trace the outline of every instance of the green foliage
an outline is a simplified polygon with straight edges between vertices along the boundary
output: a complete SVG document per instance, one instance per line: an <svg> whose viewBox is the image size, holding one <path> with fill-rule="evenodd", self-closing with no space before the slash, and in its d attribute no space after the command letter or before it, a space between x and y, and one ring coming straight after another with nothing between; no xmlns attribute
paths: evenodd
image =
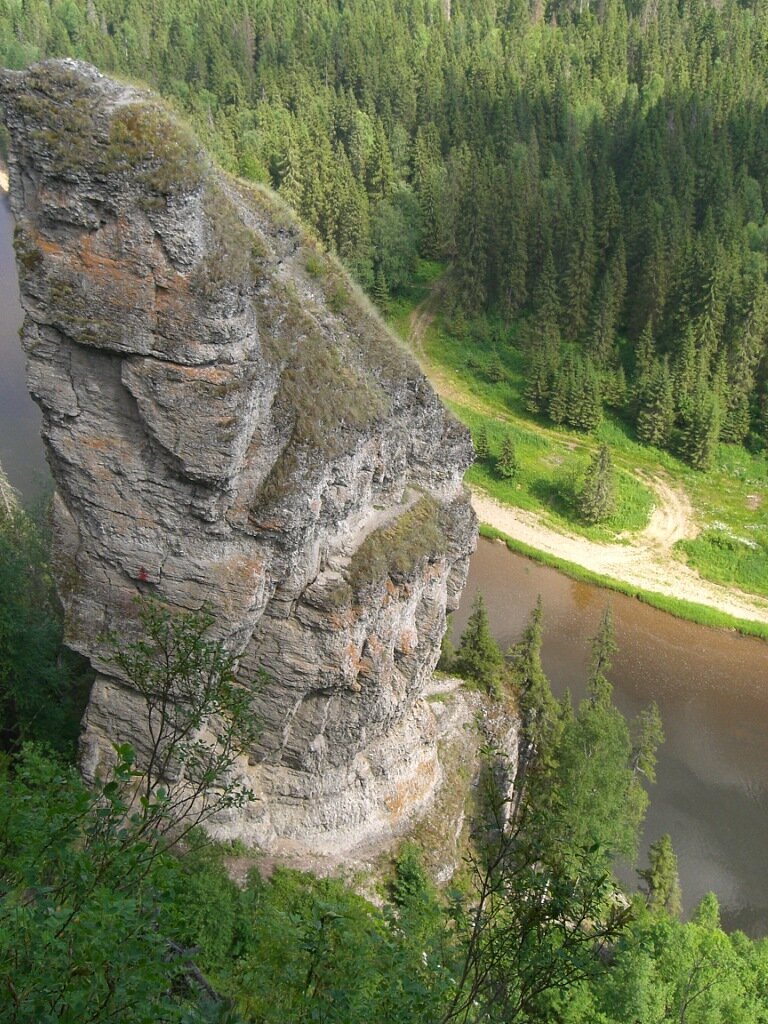
<svg viewBox="0 0 768 1024"><path fill-rule="evenodd" d="M578 430L616 437L624 425L601 417L601 402L615 406L645 442L680 451L693 466L718 459L728 470L691 484L703 507L726 503L737 553L713 542L710 530L688 556L736 580L761 577L744 495L762 494L764 469L715 446L720 420L724 439L764 444L766 241L766 8L758 4L552 5L547 11L469 2L444 17L444 5L274 3L105 4L102 0L0 4L0 60L12 68L51 54L74 54L125 74L151 76L185 111L225 166L270 181L366 286L406 292L418 252L452 265L457 349L464 349L468 311L495 309L524 318L531 372L525 407ZM767 947L723 934L711 899L686 926L635 905L630 927L617 912L605 866L608 851L629 848L628 827L637 816L636 774L651 774L659 720L651 713L629 736L607 701L604 630L588 699L576 711L554 710L542 693L536 622L513 658L541 772L533 770L510 837L477 862L475 895L442 931L408 916L410 904L430 901L412 860L405 864L397 909L383 915L339 884L282 872L237 894L214 861L190 863L180 882L163 855L143 877L145 839L127 835L120 786L134 776L126 752L95 802L68 773L30 753L2 781L3 901L0 910L1 980L12 1020L174 1020L183 1002L202 1005L186 961L168 943L199 947L201 959L249 1020L343 1021L534 1020L759 1024L766 1019ZM33 86L21 107L43 125L37 141L57 174L137 170L162 202L175 181L195 188L196 158L162 113L116 112L111 146L100 155L86 131L88 98L61 72L70 99L62 106ZM33 618L35 605L49 612L48 579L28 570L26 539L14 536L3 551L2 648L6 733L49 739L67 732L44 718L63 709L63 685L48 678L58 634ZM306 333L305 350L291 354L280 407L288 410L302 446L331 446L348 363ZM519 409L520 356L500 335L495 350L505 376L478 342L476 388L495 388L503 406ZM405 571L428 552L410 535L431 527L426 520L371 543L379 571ZM520 482L553 502L552 474L536 435L519 432ZM354 424L368 423L381 407L377 390L343 414ZM329 285L331 307L347 316L347 286ZM619 443L626 464L643 465L641 449L624 436ZM250 261L254 253L233 247L224 223L222 253ZM308 410L303 365L318 383ZM489 416L489 444L497 451L501 436ZM610 969L594 952L609 939ZM34 270L34 250L21 255Z"/></svg>
<svg viewBox="0 0 768 1024"><path fill-rule="evenodd" d="M748 535L739 537L723 527L722 521L718 521L718 529L705 530L694 540L681 541L680 546L690 564L695 568L706 573L707 577L728 586L736 585L757 593L768 593L768 534L763 530L753 531Z"/></svg>
<svg viewBox="0 0 768 1024"><path fill-rule="evenodd" d="M12 505L6 510L0 508L0 746L7 751L23 741L34 740L46 743L70 757L74 755L79 727L92 677L83 661L62 647L63 627L49 559L49 538L44 519L39 520Z"/></svg>
<svg viewBox="0 0 768 1024"><path fill-rule="evenodd" d="M611 702L611 688L606 678L614 645L610 613L606 613L594 641L587 697L574 713L567 698L559 705L552 696L540 662L542 610L540 601L521 640L511 649L512 679L519 689L524 728L513 795L507 798L494 788L494 773L489 771L491 822L481 854L473 861L473 901L466 919L458 919L467 933L464 969L445 1020L548 1021L552 1000L562 997L567 1005L581 986L600 985L606 974L597 951L622 940L633 914L618 896L610 868L615 856L632 854L647 801L633 770L629 724Z"/></svg>
<svg viewBox="0 0 768 1024"><path fill-rule="evenodd" d="M145 710L146 749L133 772L133 799L138 801L137 820L143 822L143 835L151 835L156 842L166 835L175 841L219 812L246 805L255 795L232 772L239 756L251 749L259 727L253 708L253 683L245 685L235 679L236 658L208 635L216 621L207 609L176 615L154 599L141 595L137 600L140 637L125 644L113 636L113 665L141 697Z"/></svg>
<svg viewBox="0 0 768 1024"><path fill-rule="evenodd" d="M146 1024L147 1020L181 1021L183 1008L170 992L185 970L155 926L157 909L165 893L165 872L172 867L159 862L137 836L133 821L125 823L126 806L120 794L132 776L130 750L122 748L112 778L95 793L89 793L72 769L65 769L31 747L25 749L11 774L5 767L0 784L0 843L3 849L2 892L0 899L0 967L4 980L4 1019L19 1024L46 1021L104 1021L115 1018L130 1024Z"/></svg>
<svg viewBox="0 0 768 1024"><path fill-rule="evenodd" d="M505 479L513 479L519 473L519 466L514 441L510 433L506 433L503 440L499 456L496 465L497 472Z"/></svg>
<svg viewBox="0 0 768 1024"><path fill-rule="evenodd" d="M681 925L664 914L650 914L639 907L635 907L636 919L614 948L611 969L576 998L568 996L573 1012L564 1011L568 1024L590 1024L597 1020L606 1024L624 1024L629 1020L645 1024L664 1019L699 1024L725 1020L746 1024L762 1024L767 1018L764 978L768 955L767 943L751 943L740 933L728 936L718 927L717 902L711 895L704 900L706 923L699 922L697 913L690 924Z"/></svg>
<svg viewBox="0 0 768 1024"><path fill-rule="evenodd" d="M211 815L246 804L253 794L232 775L235 759L253 739L255 726L249 691L234 682L234 658L206 635L214 622L205 611L175 617L153 600L140 599L141 639L116 647L113 662L144 700L147 747L140 759L128 744L114 748L115 761L108 775L91 793L74 773L27 745L10 771L5 764L0 785L0 847L4 852L0 906L0 969L6 979L13 1021L70 1020L99 1022L115 1018L129 1022L199 1020L200 991L189 987L190 968L181 946L156 928L159 913L179 866L168 853ZM190 993L191 1017L184 1014L185 997L177 993ZM167 917L179 924L179 914L166 911ZM205 982L202 992L217 996ZM215 723L215 739L207 737Z"/></svg>
<svg viewBox="0 0 768 1024"><path fill-rule="evenodd" d="M268 1024L322 1020L339 1024L368 1024L371 1020L424 1023L436 1020L443 993L449 981L445 965L440 962L434 936L421 934L421 942L414 942L415 935L404 932L408 915L402 916L403 928L388 914L383 914L336 879L320 879L279 868L267 883L253 874L243 900L245 912L240 939L241 951L232 971L238 1008L245 1018Z"/></svg>
<svg viewBox="0 0 768 1024"><path fill-rule="evenodd" d="M487 428L483 422L473 437L473 440L477 459L483 461L487 460L490 455L490 451Z"/></svg>
<svg viewBox="0 0 768 1024"><path fill-rule="evenodd" d="M577 849L597 847L592 854L607 869L614 857L622 856L631 860L635 855L639 828L649 801L636 772L631 727L612 703L612 688L605 675L609 668L611 655L615 649L610 611L606 611L592 644L592 657L586 697L573 712L565 702L561 716L561 726L548 789L562 825Z"/></svg>
<svg viewBox="0 0 768 1024"><path fill-rule="evenodd" d="M646 886L646 898L648 907L653 910L663 909L673 917L678 917L682 909L682 897L677 869L677 859L672 847L670 836L666 833L649 847L649 868L637 871Z"/></svg>
<svg viewBox="0 0 768 1024"><path fill-rule="evenodd" d="M376 205L372 219L372 240L374 247L374 266L377 277L384 280L390 290L397 291L407 286L414 275L419 249L420 234L419 225L420 214L417 201L409 191L401 190L393 198L383 200Z"/></svg>
<svg viewBox="0 0 768 1024"><path fill-rule="evenodd" d="M491 633L486 607L481 593L478 592L473 602L472 611L463 632L452 662L451 669L467 680L481 687L491 694L499 695L501 691L504 661L501 650Z"/></svg>
<svg viewBox="0 0 768 1024"><path fill-rule="evenodd" d="M512 680L518 692L526 738L535 750L539 761L546 759L554 748L560 722L559 707L553 696L543 669L540 656L543 633L543 607L540 596L529 622L521 638L508 652L511 668Z"/></svg>
<svg viewBox="0 0 768 1024"><path fill-rule="evenodd" d="M272 184L380 301L407 288L419 255L450 262L457 317L496 309L505 317L524 316L531 355L559 356L561 343L593 361L596 377L552 401L553 418L589 432L599 423L607 370L615 371L617 347L625 344L633 400L612 388L612 401L654 445L684 445L685 455L698 465L713 427L709 399L701 405L699 425L684 422L693 387L690 355L703 365L702 383L718 400L725 439L759 437L767 306L765 208L765 9L728 0L714 8L666 3L650 12L624 2L596 12L557 2L549 11L498 8L474 1L453 18L434 0L412 9L396 3L362 7L247 0L238 7L196 0L151 11L144 5L81 0L50 4L33 0L0 8L0 62L14 68L51 54L82 57L118 74L147 78L191 118L205 143L227 168ZM115 111L112 145L103 153L83 129L89 100L66 68L56 73L70 100L56 106L44 88L31 88L23 103L44 125L40 138L59 173L68 174L101 157L115 168L137 167L161 201L172 180L193 188L198 156L167 112L123 105ZM668 422L667 395L640 402L651 364L667 354L674 377L673 423ZM550 398L532 388L529 404L544 413ZM649 362L641 337L648 332L659 348Z"/></svg>

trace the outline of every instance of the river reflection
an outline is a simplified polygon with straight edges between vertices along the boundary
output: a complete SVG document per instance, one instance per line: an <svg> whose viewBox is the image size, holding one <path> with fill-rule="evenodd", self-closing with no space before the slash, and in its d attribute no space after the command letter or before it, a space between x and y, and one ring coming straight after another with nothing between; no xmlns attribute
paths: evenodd
<svg viewBox="0 0 768 1024"><path fill-rule="evenodd" d="M610 676L614 684L616 702L625 714L634 715L651 699L658 701L667 740L660 750L656 784L650 788L651 802L644 832L648 843L668 831L678 858L686 910L690 910L709 889L716 892L721 902L723 922L727 928L741 928L753 936L768 934L768 896L765 865L768 834L768 643L683 622L630 598L575 581L512 553L499 542L481 540L472 560L468 585L455 620L456 637L464 626L475 592L482 590L495 636L505 648L519 638L538 596L542 594L545 622L542 656L545 669L559 696L569 687L576 697L582 695L589 657L588 638L595 633L606 602L611 601L619 647Z"/></svg>
<svg viewBox="0 0 768 1024"><path fill-rule="evenodd" d="M13 222L7 197L0 192L0 461L12 485L22 492L25 499L32 498L49 485L49 472L44 458L40 437L41 415L28 393L24 381L25 357L20 344L18 334L23 318L18 296L18 284L12 244Z"/></svg>

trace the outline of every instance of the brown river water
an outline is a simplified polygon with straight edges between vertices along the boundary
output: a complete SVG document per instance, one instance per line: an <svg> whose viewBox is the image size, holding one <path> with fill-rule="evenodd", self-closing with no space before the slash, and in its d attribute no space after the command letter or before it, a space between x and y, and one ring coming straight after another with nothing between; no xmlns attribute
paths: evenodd
<svg viewBox="0 0 768 1024"><path fill-rule="evenodd" d="M678 857L686 909L690 909L709 889L716 892L721 902L725 927L743 929L754 936L768 934L768 894L766 862L768 851L768 644L683 622L630 599L580 583L511 553L499 543L481 540L472 561L469 583L455 621L458 636L478 587L485 595L494 632L504 647L517 639L539 594L543 596L545 620L543 663L558 694L569 687L576 697L583 688L588 658L587 638L593 635L607 601L612 605L620 649L611 674L617 702L626 714L634 714L651 698L660 705L667 739L661 750L645 831L645 844L669 831ZM40 416L24 385L24 359L17 336L22 317L12 247L12 220L6 198L0 195L0 459L13 485L28 499L50 484L39 435Z"/></svg>
<svg viewBox="0 0 768 1024"><path fill-rule="evenodd" d="M569 688L576 699L583 693L589 658L588 638L594 635L605 606L611 604L619 649L611 673L616 703L626 715L634 715L651 699L660 706L666 739L659 752L656 783L649 787L651 802L646 822L641 865L646 845L668 831L678 858L685 906L688 911L710 890L718 893L725 927L742 929L755 936L768 934L768 889L766 885L768 844L768 643L682 621L634 600L569 578L511 552L500 542L481 539L471 564L469 581L454 623L454 637L460 635L476 592L483 592L494 634L505 649L519 637L540 593L544 610L543 665L558 696ZM635 877L629 868L621 873L626 882Z"/></svg>

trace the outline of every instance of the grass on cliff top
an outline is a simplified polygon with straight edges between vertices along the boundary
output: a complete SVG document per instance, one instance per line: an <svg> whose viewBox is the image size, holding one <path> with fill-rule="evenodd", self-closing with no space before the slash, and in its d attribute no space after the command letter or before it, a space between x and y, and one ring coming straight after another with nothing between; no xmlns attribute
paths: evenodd
<svg viewBox="0 0 768 1024"><path fill-rule="evenodd" d="M457 325L438 313L423 338L423 356L428 372L448 382L451 399L447 403L476 436L481 425L487 429L492 458L471 468L466 478L501 501L541 513L555 525L597 540L622 540L621 535L644 528L655 500L652 492L635 475L660 475L689 495L701 534L694 540L677 542L676 551L706 579L768 596L768 459L765 452L751 453L738 446L720 444L716 466L707 473L696 471L669 453L641 445L626 422L608 412L594 436L585 435L532 416L521 407L526 371L525 357L516 346L518 325L505 325L499 318L483 317ZM600 442L608 443L617 473L617 509L609 522L588 528L576 516L572 497L588 460ZM441 271L440 264L425 263L411 288L390 305L390 323L407 338L412 311L428 296ZM494 469L503 434L508 430L515 441L521 469L515 481L504 481Z"/></svg>
<svg viewBox="0 0 768 1024"><path fill-rule="evenodd" d="M351 558L347 573L348 584L357 597L365 587L384 578L410 574L422 559L439 555L445 550L445 536L440 524L440 508L432 497L424 495L410 508L401 514L396 520L373 531L363 542Z"/></svg>
<svg viewBox="0 0 768 1024"><path fill-rule="evenodd" d="M201 183L206 165L203 151L190 128L159 97L147 95L119 105L111 111L106 139L100 112L108 112L107 97L86 77L66 66L49 64L30 69L26 72L25 89L15 100L22 116L34 123L31 137L47 151L55 172L64 175L86 171L101 176L130 173L147 192L145 205L152 207L170 194L192 190Z"/></svg>

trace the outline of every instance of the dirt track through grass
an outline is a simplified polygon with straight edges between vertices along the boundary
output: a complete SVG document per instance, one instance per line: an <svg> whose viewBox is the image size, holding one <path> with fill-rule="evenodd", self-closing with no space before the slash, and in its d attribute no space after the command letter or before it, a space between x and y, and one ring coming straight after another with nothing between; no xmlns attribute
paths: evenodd
<svg viewBox="0 0 768 1024"><path fill-rule="evenodd" d="M686 491L658 474L648 474L623 466L654 492L655 506L645 529L622 539L623 543L602 543L554 527L543 515L499 502L478 488L473 488L473 504L480 520L532 548L572 563L599 575L612 578L643 590L710 607L739 619L768 623L768 600L706 580L675 556L673 548L677 541L695 538L698 532L695 514ZM429 360L424 345L425 337L438 312L440 300L445 289L445 279L438 279L427 297L412 311L409 321L409 342L423 369L441 398L492 415L499 414L486 403L472 395L449 373ZM548 437L549 430L526 421L525 428Z"/></svg>

